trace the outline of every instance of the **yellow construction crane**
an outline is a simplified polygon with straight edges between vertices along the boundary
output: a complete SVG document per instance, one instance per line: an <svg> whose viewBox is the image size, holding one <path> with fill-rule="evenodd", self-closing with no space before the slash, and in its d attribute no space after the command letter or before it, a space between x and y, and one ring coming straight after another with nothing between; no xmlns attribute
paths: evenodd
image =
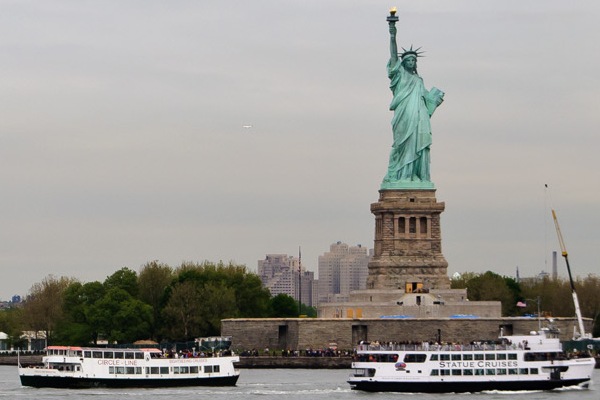
<svg viewBox="0 0 600 400"><path fill-rule="evenodd" d="M564 242L560 228L555 211L552 209L552 214L557 233L562 255L565 259L568 272L574 305L579 327L579 335L574 335L574 339L579 339L591 337L590 335L586 335L584 327L580 308L579 303L571 273L567 250Z"/></svg>

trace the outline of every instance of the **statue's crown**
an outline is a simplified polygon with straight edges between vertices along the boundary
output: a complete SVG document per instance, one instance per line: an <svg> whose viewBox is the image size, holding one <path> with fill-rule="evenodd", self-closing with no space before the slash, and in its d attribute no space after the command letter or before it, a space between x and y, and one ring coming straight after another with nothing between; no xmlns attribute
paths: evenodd
<svg viewBox="0 0 600 400"><path fill-rule="evenodd" d="M420 47L414 50L412 44L409 50L402 48L403 51L404 52L398 55L403 59L408 56L421 57L424 52L420 51L418 51L422 48Z"/></svg>

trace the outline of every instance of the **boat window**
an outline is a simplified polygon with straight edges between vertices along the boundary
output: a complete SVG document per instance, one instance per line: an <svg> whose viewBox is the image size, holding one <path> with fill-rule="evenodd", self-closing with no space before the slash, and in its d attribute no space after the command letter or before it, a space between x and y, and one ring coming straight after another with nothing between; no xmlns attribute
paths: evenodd
<svg viewBox="0 0 600 400"><path fill-rule="evenodd" d="M215 365L213 368L213 371L216 373L220 372L220 367L219 365Z"/></svg>
<svg viewBox="0 0 600 400"><path fill-rule="evenodd" d="M134 353L135 355L135 359L144 359L144 355L143 352L138 352Z"/></svg>
<svg viewBox="0 0 600 400"><path fill-rule="evenodd" d="M92 353L92 357L97 359L101 359L102 357L102 351L93 351Z"/></svg>
<svg viewBox="0 0 600 400"><path fill-rule="evenodd" d="M110 351L105 351L104 354L104 358L108 359L112 359L114 356L114 352Z"/></svg>
<svg viewBox="0 0 600 400"><path fill-rule="evenodd" d="M486 375L495 375L496 371L495 369L486 369Z"/></svg>
<svg viewBox="0 0 600 400"><path fill-rule="evenodd" d="M461 354L452 354L451 357L452 360L454 361L458 360L459 361L462 359Z"/></svg>
<svg viewBox="0 0 600 400"><path fill-rule="evenodd" d="M91 358L91 351L84 351L84 357L87 358Z"/></svg>
<svg viewBox="0 0 600 400"><path fill-rule="evenodd" d="M159 374L159 367L151 367L149 368L150 370L150 374Z"/></svg>
<svg viewBox="0 0 600 400"><path fill-rule="evenodd" d="M508 360L517 360L517 354L515 353L509 353L508 356Z"/></svg>
<svg viewBox="0 0 600 400"><path fill-rule="evenodd" d="M125 367L126 369L126 374L135 374L135 367Z"/></svg>
<svg viewBox="0 0 600 400"><path fill-rule="evenodd" d="M471 369L467 369L463 370L463 375L469 375L469 376L473 375L473 370Z"/></svg>
<svg viewBox="0 0 600 400"><path fill-rule="evenodd" d="M406 354L404 358L404 362L407 363L421 363L425 362L427 357L426 354Z"/></svg>
<svg viewBox="0 0 600 400"><path fill-rule="evenodd" d="M553 359L559 358L559 354L555 352L550 352L546 353L525 353L524 358L525 361L544 361L555 360Z"/></svg>
<svg viewBox="0 0 600 400"><path fill-rule="evenodd" d="M431 361L437 361L438 359L438 354L432 354L430 358Z"/></svg>
<svg viewBox="0 0 600 400"><path fill-rule="evenodd" d="M523 375L527 375L528 373L528 369L526 368L520 368L519 370L519 374Z"/></svg>
<svg viewBox="0 0 600 400"><path fill-rule="evenodd" d="M512 369L508 369L508 374L511 375L516 375L518 374L518 370L515 368L510 368Z"/></svg>
<svg viewBox="0 0 600 400"><path fill-rule="evenodd" d="M538 374L539 372L538 373L538 368L530 368L530 374Z"/></svg>
<svg viewBox="0 0 600 400"><path fill-rule="evenodd" d="M76 352L75 350L75 355L79 357L82 357L82 352L81 350L77 350Z"/></svg>
<svg viewBox="0 0 600 400"><path fill-rule="evenodd" d="M448 354L440 354L440 360L445 361L449 361L450 359L450 355Z"/></svg>
<svg viewBox="0 0 600 400"><path fill-rule="evenodd" d="M204 373L212 373L213 371L213 366L211 365L206 365L208 366L204 366Z"/></svg>
<svg viewBox="0 0 600 400"><path fill-rule="evenodd" d="M109 374L114 374L115 372L115 367L111 366L109 366Z"/></svg>
<svg viewBox="0 0 600 400"><path fill-rule="evenodd" d="M507 370L505 369L497 369L497 375L505 375L507 374Z"/></svg>
<svg viewBox="0 0 600 400"><path fill-rule="evenodd" d="M500 353L498 354L497 355L497 360L506 360L507 358L507 354L505 353Z"/></svg>
<svg viewBox="0 0 600 400"><path fill-rule="evenodd" d="M197 374L199 371L198 366L191 366L190 369L190 373L195 374Z"/></svg>
<svg viewBox="0 0 600 400"><path fill-rule="evenodd" d="M123 359L124 357L124 353L122 352L114 352L114 358L119 359Z"/></svg>
<svg viewBox="0 0 600 400"><path fill-rule="evenodd" d="M441 371L440 369L440 375L445 376L449 376L451 373L451 371L446 369L442 369Z"/></svg>
<svg viewBox="0 0 600 400"><path fill-rule="evenodd" d="M431 372L431 376L438 376L439 374L439 370L437 369L432 369Z"/></svg>
<svg viewBox="0 0 600 400"><path fill-rule="evenodd" d="M395 363L398 359L398 355L396 354L380 354L374 353L376 354L360 354L358 357L358 361L365 362L386 362Z"/></svg>
<svg viewBox="0 0 600 400"><path fill-rule="evenodd" d="M485 356L485 360L495 360L496 358L494 353L486 353Z"/></svg>
<svg viewBox="0 0 600 400"><path fill-rule="evenodd" d="M484 375L484 370L482 369L475 369L475 375Z"/></svg>
<svg viewBox="0 0 600 400"><path fill-rule="evenodd" d="M124 374L125 372L125 367L120 366L115 368L115 373L118 374Z"/></svg>
<svg viewBox="0 0 600 400"><path fill-rule="evenodd" d="M185 374L189 374L189 367L185 366L184 367L180 367L180 373Z"/></svg>
<svg viewBox="0 0 600 400"><path fill-rule="evenodd" d="M169 367L160 367L160 374L166 375L169 374Z"/></svg>
<svg viewBox="0 0 600 400"><path fill-rule="evenodd" d="M471 354L464 354L463 356L463 360L473 360L473 355Z"/></svg>
<svg viewBox="0 0 600 400"><path fill-rule="evenodd" d="M134 359L134 353L132 352L125 352L125 359Z"/></svg>
<svg viewBox="0 0 600 400"><path fill-rule="evenodd" d="M474 354L474 360L484 360L484 355L482 354Z"/></svg>
<svg viewBox="0 0 600 400"><path fill-rule="evenodd" d="M461 375L462 375L462 370L458 369L453 369L452 371L452 375L456 376Z"/></svg>

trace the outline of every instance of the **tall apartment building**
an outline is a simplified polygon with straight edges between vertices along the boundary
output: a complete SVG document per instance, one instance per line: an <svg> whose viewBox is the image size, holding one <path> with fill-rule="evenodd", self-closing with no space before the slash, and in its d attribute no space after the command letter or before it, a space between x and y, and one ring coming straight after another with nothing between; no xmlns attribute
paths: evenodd
<svg viewBox="0 0 600 400"><path fill-rule="evenodd" d="M298 258L284 254L267 254L265 260L258 260L258 274L264 286L268 288L272 295L282 294L286 294L298 301L301 297L301 302L306 305L311 307L316 305L314 301L314 272L308 271L303 267L300 268L300 260Z"/></svg>
<svg viewBox="0 0 600 400"><path fill-rule="evenodd" d="M350 292L356 290L366 289L366 283L368 275L368 265L371 255L366 248L360 245L354 246L350 246L344 243L338 241L330 246L330 251L325 253L318 258L318 270L319 274L318 285L318 302L341 302L348 301Z"/></svg>

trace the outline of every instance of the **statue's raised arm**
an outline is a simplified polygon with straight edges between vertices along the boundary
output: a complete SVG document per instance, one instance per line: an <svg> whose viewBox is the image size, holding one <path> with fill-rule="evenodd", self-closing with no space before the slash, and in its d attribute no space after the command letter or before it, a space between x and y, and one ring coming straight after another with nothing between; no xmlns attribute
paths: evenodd
<svg viewBox="0 0 600 400"><path fill-rule="evenodd" d="M393 8L390 11L390 15L387 19L389 25L390 39L390 58L392 62L396 62L398 59L398 51L396 39L397 28L396 28L395 24L398 20L398 18L395 14L397 9Z"/></svg>

